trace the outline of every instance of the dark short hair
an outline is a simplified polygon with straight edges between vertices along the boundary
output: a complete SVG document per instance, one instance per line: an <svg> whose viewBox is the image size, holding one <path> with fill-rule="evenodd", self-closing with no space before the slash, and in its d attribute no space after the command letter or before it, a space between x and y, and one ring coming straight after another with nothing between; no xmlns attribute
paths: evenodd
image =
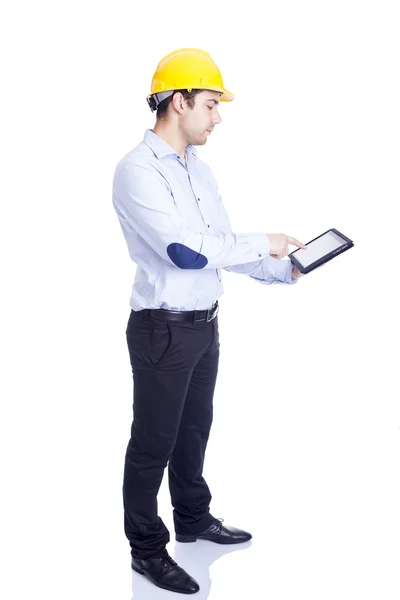
<svg viewBox="0 0 400 600"><path fill-rule="evenodd" d="M168 107L175 93L180 92L189 105L189 108L193 109L195 102L195 97L200 93L204 91L203 89L194 89L189 92L184 89L179 90L175 90L173 94L161 102L158 107L156 113L157 119L165 117L167 113Z"/></svg>

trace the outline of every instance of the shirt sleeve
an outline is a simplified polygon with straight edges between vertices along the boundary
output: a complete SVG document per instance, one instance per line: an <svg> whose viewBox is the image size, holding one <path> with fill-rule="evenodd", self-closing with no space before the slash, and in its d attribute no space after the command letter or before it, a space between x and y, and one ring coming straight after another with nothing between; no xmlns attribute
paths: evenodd
<svg viewBox="0 0 400 600"><path fill-rule="evenodd" d="M238 265L253 262L258 259L262 259L269 255L270 243L266 233L222 233L218 235L208 234L192 229L177 209L170 191L168 182L156 168L150 165L126 164L116 168L113 181L113 204L123 227L136 231L160 257L182 269L225 268L233 264Z"/></svg>
<svg viewBox="0 0 400 600"><path fill-rule="evenodd" d="M236 265L225 268L227 271L248 275L260 283L265 284L295 284L298 280L291 277L293 266L290 260L281 260L268 256L261 260L253 263L249 263L245 265Z"/></svg>

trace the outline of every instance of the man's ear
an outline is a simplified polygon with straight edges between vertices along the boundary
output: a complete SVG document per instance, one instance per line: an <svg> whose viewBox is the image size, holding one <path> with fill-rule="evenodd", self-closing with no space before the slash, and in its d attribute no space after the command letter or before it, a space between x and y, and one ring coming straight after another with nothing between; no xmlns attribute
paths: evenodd
<svg viewBox="0 0 400 600"><path fill-rule="evenodd" d="M176 111L182 114L185 108L185 102L186 102L181 92L178 92L173 95L172 102L174 107Z"/></svg>

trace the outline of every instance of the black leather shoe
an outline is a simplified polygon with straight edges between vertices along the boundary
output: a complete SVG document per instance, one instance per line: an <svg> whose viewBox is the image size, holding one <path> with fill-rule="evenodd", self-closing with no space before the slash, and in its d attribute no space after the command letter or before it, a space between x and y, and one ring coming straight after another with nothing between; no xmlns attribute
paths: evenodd
<svg viewBox="0 0 400 600"><path fill-rule="evenodd" d="M200 588L197 582L168 555L161 558L155 558L141 559L132 557L131 565L133 570L148 577L156 586L173 592L189 594L198 592Z"/></svg>
<svg viewBox="0 0 400 600"><path fill-rule="evenodd" d="M222 544L233 544L245 542L252 539L252 535L245 531L232 527L222 525L223 519L215 519L215 521L204 531L194 536L191 536L176 534L176 540L183 543L194 542L198 539L202 539Z"/></svg>

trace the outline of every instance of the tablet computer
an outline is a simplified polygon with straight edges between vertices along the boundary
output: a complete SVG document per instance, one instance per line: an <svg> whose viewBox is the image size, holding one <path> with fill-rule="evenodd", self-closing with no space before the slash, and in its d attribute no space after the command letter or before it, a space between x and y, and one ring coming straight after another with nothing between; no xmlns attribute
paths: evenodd
<svg viewBox="0 0 400 600"><path fill-rule="evenodd" d="M354 246L354 242L336 229L332 228L306 244L307 250L297 249L288 255L291 261L298 269L302 273L306 274Z"/></svg>

